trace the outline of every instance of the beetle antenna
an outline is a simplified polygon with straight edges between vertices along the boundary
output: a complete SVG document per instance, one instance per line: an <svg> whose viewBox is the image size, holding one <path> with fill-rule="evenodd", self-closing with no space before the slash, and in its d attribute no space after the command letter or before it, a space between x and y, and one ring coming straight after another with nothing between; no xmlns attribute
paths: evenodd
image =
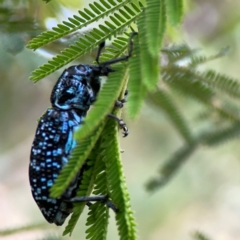
<svg viewBox="0 0 240 240"><path fill-rule="evenodd" d="M96 58L96 62L98 63L99 66L99 58L103 49L105 46L105 41L101 43L100 42L99 46Z"/></svg>

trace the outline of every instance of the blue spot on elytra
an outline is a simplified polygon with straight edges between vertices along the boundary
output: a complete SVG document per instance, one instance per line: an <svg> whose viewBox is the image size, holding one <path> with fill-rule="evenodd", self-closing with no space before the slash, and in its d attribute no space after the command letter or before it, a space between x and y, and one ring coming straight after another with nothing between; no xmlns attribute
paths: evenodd
<svg viewBox="0 0 240 240"><path fill-rule="evenodd" d="M53 181L52 180L48 180L47 182L47 186L50 187L53 185Z"/></svg>

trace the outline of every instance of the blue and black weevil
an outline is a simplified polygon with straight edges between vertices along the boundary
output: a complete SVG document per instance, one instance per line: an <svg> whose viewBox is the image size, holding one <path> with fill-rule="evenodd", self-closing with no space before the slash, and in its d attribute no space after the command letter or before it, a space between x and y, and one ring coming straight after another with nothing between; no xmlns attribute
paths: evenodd
<svg viewBox="0 0 240 240"><path fill-rule="evenodd" d="M54 183L59 174L61 169L67 164L70 156L74 148L78 143L73 138L74 133L82 123L90 107L96 99L101 86L100 77L107 76L113 71L110 65L122 61L126 61L130 57L132 49L132 36L130 40L129 55L125 56L102 63L99 63L99 57L104 44L100 44L96 60L99 65L86 65L82 64L72 66L65 70L59 78L52 90L51 97L51 101L52 107L48 109L40 119L32 146L31 151L29 170L29 178L33 197L41 211L43 215L49 223L54 223L61 226L71 212L72 214L73 204L71 200L76 196L76 192L80 184L83 173L88 167L86 163L83 165L78 174L61 197L55 198L50 198L50 189ZM89 202L92 201L102 201L106 196L87 197L83 196L83 201ZM124 131L124 136L128 135L128 129L122 120L111 115L109 116L117 120Z"/></svg>

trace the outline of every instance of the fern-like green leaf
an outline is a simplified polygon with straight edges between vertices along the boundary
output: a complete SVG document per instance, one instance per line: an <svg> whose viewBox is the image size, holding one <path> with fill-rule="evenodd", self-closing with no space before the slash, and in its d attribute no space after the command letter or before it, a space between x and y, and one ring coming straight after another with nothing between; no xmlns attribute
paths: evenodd
<svg viewBox="0 0 240 240"><path fill-rule="evenodd" d="M129 195L127 191L125 180L123 173L123 168L120 159L118 141L117 136L118 138L117 123L109 119L104 129L103 134L103 138L104 156L104 160L106 164L106 171L109 189L110 189L110 196L113 202L117 207L119 211L116 214L116 219L118 227L118 232L121 240L135 240L136 238L135 222L134 220L133 213L130 207L130 200Z"/></svg>
<svg viewBox="0 0 240 240"><path fill-rule="evenodd" d="M159 174L160 172L160 176L153 179L149 181L146 185L147 190L150 191L154 191L158 188L163 186L170 180L180 167L194 152L197 146L196 142L192 142L192 144L188 144L181 148L170 157L163 165L160 169Z"/></svg>
<svg viewBox="0 0 240 240"><path fill-rule="evenodd" d="M75 135L77 139L81 139L87 136L90 132L94 131L99 124L106 116L110 111L121 92L123 88L126 78L127 68L122 65L116 65L114 68L115 72L111 73L109 76L107 81L103 86L98 96L98 99L94 106L94 107L90 113L86 117L84 126L81 128L79 130Z"/></svg>
<svg viewBox="0 0 240 240"><path fill-rule="evenodd" d="M90 208L90 210L88 214L89 216L87 220L87 224L85 225L89 226L87 230L86 231L87 234L86 239L96 240L101 239L103 240L106 239L107 233L107 229L109 212L109 208L103 203L94 203ZM99 173L97 176L93 193L95 195L104 195L109 194L108 192L107 179L105 169L105 165L102 161L98 161L101 163L102 168L98 171Z"/></svg>
<svg viewBox="0 0 240 240"><path fill-rule="evenodd" d="M97 203L92 204L89 209L89 216L87 220L87 226L89 226L87 230L86 231L86 235L87 233L86 239L95 240L100 240L98 239L105 240L107 236L108 215L109 209L103 204L105 203L99 203L95 202Z"/></svg>
<svg viewBox="0 0 240 240"><path fill-rule="evenodd" d="M95 152L94 149L93 150L89 156L89 158L86 162L85 164L87 164L89 169L85 170L82 175L81 183L77 192L76 196L78 197L89 196L91 193L94 186L94 182L96 177L98 173L97 161L95 159L96 154L92 154ZM80 216L81 215L86 204L85 202L81 202L79 203L75 203L74 206L73 212L67 226L66 227L63 233L63 235L71 234L69 235L71 235Z"/></svg>
<svg viewBox="0 0 240 240"><path fill-rule="evenodd" d="M105 40L109 38L113 35L115 35L119 33L127 27L136 20L138 16L141 11L138 7L133 4L130 5L136 7L133 9L137 9L131 17L131 19L125 19L123 14L120 19L121 14L114 13L110 18L112 22L106 20L104 25L99 24L98 29L95 28L83 37L79 38L79 41L76 42L75 45L71 45L67 48L63 50L60 54L56 56L51 60L48 61L48 63L41 66L39 68L32 72L30 79L36 82L37 81L53 72L67 64L77 58L83 55L92 50ZM99 36L96 38L94 37Z"/></svg>
<svg viewBox="0 0 240 240"><path fill-rule="evenodd" d="M165 0L146 0L147 5L146 10L146 29L147 33L148 47L150 52L152 56L157 56L159 59L159 54L162 42L162 41L166 27L166 11Z"/></svg>
<svg viewBox="0 0 240 240"><path fill-rule="evenodd" d="M187 58L191 57L192 55L196 53L197 50L192 49L186 44L183 44L179 45L174 45L167 47L162 48L161 51L162 53L166 54L168 58L169 64L173 64L178 61Z"/></svg>
<svg viewBox="0 0 240 240"><path fill-rule="evenodd" d="M85 164L88 164L88 169L83 172L83 175L79 189L76 195L77 197L88 196L90 195L94 187L95 188L96 189L92 192L97 195L104 195L108 194L108 189L106 185L106 180L105 178L105 183L100 180L104 179L100 177L102 172L105 170L105 164L102 162L101 157L99 153L100 152L99 145L100 147L99 141L100 143L101 139L100 137L98 141L95 145L88 158L88 159ZM77 222L85 206L85 203L76 203L74 206L73 213L69 222L65 229L64 234L64 235L72 233ZM91 219L88 219L88 224L90 223ZM100 188L101 193L97 192ZM92 212L94 213L92 214L96 213L98 212ZM108 210L105 213L107 214ZM104 231L102 234L104 235ZM77 156L80 157L81 155ZM104 223L107 224L107 222ZM95 187L94 186L95 183Z"/></svg>
<svg viewBox="0 0 240 240"><path fill-rule="evenodd" d="M106 239L109 211L108 207L103 203L95 202L89 209L88 217L86 225L89 227L86 231L87 234L86 239L96 240L101 239L103 240ZM95 166L95 171L96 177L94 183L95 183L93 193L95 195L109 195L109 192L107 183L107 179L105 169L105 164L102 160L102 156L100 147L101 143L101 138L100 138L94 149L93 153L94 161L96 161Z"/></svg>
<svg viewBox="0 0 240 240"><path fill-rule="evenodd" d="M201 143L210 147L216 146L230 140L235 139L240 137L240 126L239 122L232 124L231 126L225 127L215 131L210 131L206 133L203 133L199 138L200 140L198 141L203 142Z"/></svg>
<svg viewBox="0 0 240 240"><path fill-rule="evenodd" d="M187 68L176 66L170 65L172 66L167 66L162 68L162 78L166 84L179 90L185 95L187 95L196 99L202 102L207 103L211 100L214 95L213 91L207 86L200 81L198 76L194 72Z"/></svg>
<svg viewBox="0 0 240 240"><path fill-rule="evenodd" d="M209 75L209 79L205 76L210 72L204 73L200 73L188 68L184 67L175 66L171 65L172 66L162 67L162 78L169 86L181 91L185 95L194 98L203 103L207 106L218 112L222 117L230 119L234 121L240 121L239 111L236 111L236 108L233 108L233 105L227 105L223 102L216 98L216 94L213 92L212 87L208 82L210 82L210 76L215 76L211 71ZM212 83L217 88L223 91L223 87L225 83L232 84L232 86L226 86L225 92L230 94L230 91L235 97L238 93L238 88L239 84L237 82L220 75L216 75L216 85L213 80ZM236 90L233 90L235 86Z"/></svg>
<svg viewBox="0 0 240 240"><path fill-rule="evenodd" d="M88 156L95 144L98 139L98 138L101 133L103 126L101 125L93 134L93 132L87 137L79 142L79 144L74 150L68 163L61 171L53 186L50 191L51 192L51 196L55 198L61 196L65 190L69 185L81 168L83 164L86 160ZM75 140L78 140L77 136Z"/></svg>
<svg viewBox="0 0 240 240"><path fill-rule="evenodd" d="M211 107L222 119L233 121L237 121L240 122L240 116L239 107L234 105L233 103L231 104L225 101L221 101L220 99L214 98L205 106Z"/></svg>
<svg viewBox="0 0 240 240"><path fill-rule="evenodd" d="M189 65L189 66L193 68L201 64L205 63L209 61L211 61L224 56L227 54L230 48L228 47L226 47L222 49L221 48L220 52L212 56L207 57L205 56L195 56L191 57L191 61Z"/></svg>
<svg viewBox="0 0 240 240"><path fill-rule="evenodd" d="M128 100L127 109L128 114L132 119L136 117L138 114L141 108L144 98L146 94L146 87L143 85L142 80L142 73L140 55L140 50L138 40L138 36L135 36L133 40L133 47L134 45L132 56L129 60L129 77L128 88L130 93L129 96Z"/></svg>
<svg viewBox="0 0 240 240"><path fill-rule="evenodd" d="M209 70L209 71L204 72L201 74L199 74L199 78L200 76L202 81L203 82L207 83L210 87L214 89L219 90L223 93L227 94L232 97L240 98L240 86L239 81L233 79L225 75L218 74L214 71L213 70Z"/></svg>
<svg viewBox="0 0 240 240"><path fill-rule="evenodd" d="M183 0L164 0L166 1L167 13L168 13L167 15L171 24L176 25L181 23L183 15Z"/></svg>
<svg viewBox="0 0 240 240"><path fill-rule="evenodd" d="M239 123L234 123L227 127L204 132L199 135L192 140L192 142L182 147L171 156L161 167L159 172L160 176L153 179L149 181L146 185L147 190L153 191L160 187L164 186L176 173L183 164L194 152L199 146L204 145L212 147L240 136L240 127Z"/></svg>
<svg viewBox="0 0 240 240"><path fill-rule="evenodd" d="M117 1L117 2L113 0L114 1L108 1L108 4L104 1L100 1L91 3L87 9L86 7L83 11L79 10L79 15L75 15L71 18L68 18L68 21L64 21L56 27L55 27L50 31L43 32L42 34L37 37L33 39L28 43L27 47L34 50L40 47L58 39L69 34L89 25L90 24L99 20L100 19L105 17L117 10L121 8L130 2L132 2L130 0L120 1L122 2Z"/></svg>
<svg viewBox="0 0 240 240"><path fill-rule="evenodd" d="M153 104L154 103L157 106L161 108L167 115L170 119L173 124L185 140L188 143L192 142L192 139L191 132L186 121L183 116L182 116L178 110L178 108L174 103L171 98L167 93L167 92L160 89L154 93L150 94L149 93L149 98Z"/></svg>
<svg viewBox="0 0 240 240"><path fill-rule="evenodd" d="M146 15L146 11L143 11L140 16L137 22L139 33L139 43L141 51L140 52L140 57L141 63L138 68L142 71L142 80L144 84L147 88L148 90L152 90L156 88L156 85L159 79L159 73L160 75L159 66L159 59L158 55L151 55L148 45L147 26Z"/></svg>

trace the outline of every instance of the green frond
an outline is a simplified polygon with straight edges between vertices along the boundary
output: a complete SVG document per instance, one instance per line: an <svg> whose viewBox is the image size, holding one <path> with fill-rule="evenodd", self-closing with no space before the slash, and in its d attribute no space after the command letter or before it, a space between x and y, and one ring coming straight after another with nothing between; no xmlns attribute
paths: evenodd
<svg viewBox="0 0 240 240"><path fill-rule="evenodd" d="M87 220L87 226L89 226L87 230L86 231L86 235L87 233L86 239L95 240L100 240L98 239L105 240L107 236L107 230L109 210L104 203L98 203L96 202L90 206L88 215L89 215L88 219Z"/></svg>
<svg viewBox="0 0 240 240"><path fill-rule="evenodd" d="M159 79L160 70L159 67L159 59L158 55L151 55L148 45L147 26L146 15L146 11L143 11L140 15L140 16L137 22L139 33L140 57L140 61L139 70L141 70L142 80L143 84L145 85L148 90L152 90L156 88L156 85Z"/></svg>
<svg viewBox="0 0 240 240"><path fill-rule="evenodd" d="M226 119L232 121L240 121L240 116L239 107L238 107L233 104L229 104L229 103L225 101L221 101L219 97L219 99L215 98L212 99L212 100L208 102L207 106L208 106L214 110L222 119Z"/></svg>
<svg viewBox="0 0 240 240"><path fill-rule="evenodd" d="M206 78L207 73L202 73L194 71L191 69L184 67L175 66L171 65L172 66L167 66L162 68L162 78L166 84L178 90L183 94L199 101L212 109L217 112L223 117L235 121L240 121L239 111L236 111L236 106L234 109L233 105L227 105L221 100L216 98L216 93L215 95L213 91L213 87L207 83L211 81L210 76L214 76L209 73L209 80L207 76ZM223 90L224 82L228 82L228 84L232 83L236 90L228 85L226 86L225 93L230 93L231 90L233 94L237 95L237 89L239 84L231 79L219 78L216 77L223 85L217 84L219 89ZM218 80L215 81L218 82Z"/></svg>
<svg viewBox="0 0 240 240"><path fill-rule="evenodd" d="M195 115L193 119L197 124L200 123L206 122L207 119L211 120L215 123L219 123L218 124L225 122L226 119L223 119L222 116L219 116L219 113L215 111L214 110L213 112L211 108L207 108L205 109L204 109L199 112Z"/></svg>
<svg viewBox="0 0 240 240"><path fill-rule="evenodd" d="M118 233L121 240L136 240L136 232L135 225L136 225L134 220L133 213L130 207L130 200L126 185L125 178L123 172L123 168L120 160L120 156L118 142L118 137L117 124L114 120L109 119L104 129L102 136L103 140L104 152L104 157L103 161L105 162L106 166L106 171L111 200L117 207L119 211L117 212L115 217L118 227Z"/></svg>
<svg viewBox="0 0 240 240"><path fill-rule="evenodd" d="M147 191L154 191L158 188L163 186L173 177L183 164L194 152L199 146L204 145L212 147L222 143L226 141L232 140L234 138L240 137L240 127L239 123L235 123L225 128L216 129L209 131L202 132L196 137L192 141L192 142L182 147L171 156L161 167L159 173L161 175L149 181L146 185Z"/></svg>
<svg viewBox="0 0 240 240"><path fill-rule="evenodd" d="M161 167L159 171L160 176L156 177L149 181L146 185L147 190L152 192L161 187L165 185L173 176L185 161L193 154L195 150L198 145L194 142L191 143L184 146L174 153Z"/></svg>
<svg viewBox="0 0 240 240"><path fill-rule="evenodd" d="M109 208L103 203L95 203L90 207L88 215L89 215L87 221L86 225L89 226L87 230L86 231L87 234L86 239L96 240L100 239L102 240L106 239L107 233L108 220L109 212ZM104 171L105 169L105 164L101 161L99 161L104 168L98 171L99 173L96 178L95 183L93 194L96 195L104 195L109 194L108 190L106 172Z"/></svg>
<svg viewBox="0 0 240 240"><path fill-rule="evenodd" d="M238 122L226 127L221 127L221 129L218 129L214 131L210 131L206 133L204 133L199 137L201 143L202 141L202 144L213 147L214 146L218 145L230 140L240 137L240 126L239 122Z"/></svg>
<svg viewBox="0 0 240 240"><path fill-rule="evenodd" d="M187 143L193 142L192 141L192 139L191 132L186 121L179 111L178 108L172 100L171 98L166 91L159 89L154 93L149 94L149 98L153 104L158 107L165 112L171 121L172 123L182 136Z"/></svg>
<svg viewBox="0 0 240 240"><path fill-rule="evenodd" d="M189 66L193 68L201 64L203 64L209 61L211 61L224 56L227 54L230 48L228 47L226 47L222 49L218 53L212 56L206 57L208 56L195 56L191 57L191 61L189 65Z"/></svg>
<svg viewBox="0 0 240 240"><path fill-rule="evenodd" d="M183 0L165 0L167 9L167 15L171 24L176 25L181 23L183 15Z"/></svg>
<svg viewBox="0 0 240 240"><path fill-rule="evenodd" d="M79 15L75 15L71 18L68 18L68 21L63 21L62 24L59 24L51 30L44 32L40 35L28 42L27 48L34 49L34 50L49 43L69 34L89 25L94 22L96 22L100 19L105 17L111 14L115 11L123 7L128 8L130 7L124 6L132 1L128 0L122 1L117 1L112 0L107 2L102 0L103 1L99 1L91 3L88 8L84 8L84 11L79 10Z"/></svg>
<svg viewBox="0 0 240 240"><path fill-rule="evenodd" d="M85 139L81 139L80 145L76 146L76 147L71 155L71 156L67 165L61 170L60 174L56 180L50 191L51 192L51 196L55 198L60 196L61 195L62 195L65 190L69 185L79 171L83 164L87 158L99 137L103 128L103 125L100 125L98 129L97 129L89 135ZM78 140L77 136L76 135L76 140Z"/></svg>
<svg viewBox="0 0 240 240"><path fill-rule="evenodd" d="M85 171L77 196L88 196L92 190L94 182L94 186L93 195L108 195L111 201L116 205L119 210L116 214L116 219L120 218L120 222L117 220L121 227L119 230L120 239L136 239L134 226L135 224L132 216L132 212L129 205L129 197L125 185L122 167L119 158L119 148L117 142L117 122L111 119L108 119L101 136L91 153L89 158L94 160L90 162L93 166L89 170ZM105 239L106 235L108 220L108 208L103 204L97 203L90 206L89 216L87 222L88 230L86 231L87 235L86 239ZM71 234L82 211L86 203L77 204L75 204L74 211L68 224L64 232L64 236L69 233ZM113 136L113 131L116 136ZM105 163L106 165L106 173L105 170Z"/></svg>
<svg viewBox="0 0 240 240"><path fill-rule="evenodd" d="M227 94L232 97L239 98L240 98L240 84L238 80L233 79L230 77L225 75L219 74L212 70L210 70L200 74L199 72L199 77L201 78L202 82L206 83L213 89L221 91L223 93Z"/></svg>
<svg viewBox="0 0 240 240"><path fill-rule="evenodd" d="M79 140L85 137L90 133L94 131L100 123L106 116L111 110L111 109L114 105L114 104L123 88L126 78L127 70L123 65L119 64L115 66L114 67L115 72L111 73L109 76L107 81L103 86L98 96L98 98L93 108L87 116L85 120L85 123L82 128L81 128L77 131L75 135L77 140Z"/></svg>
<svg viewBox="0 0 240 240"><path fill-rule="evenodd" d="M83 196L89 196L92 192L97 195L104 195L108 194L108 188L106 185L106 178L104 183L103 178L102 172L105 170L105 165L103 161L102 160L102 156L99 154L100 150L100 145L101 139L100 137L98 141L95 145L88 157L88 159L85 164L88 164L88 169L84 171L80 186L77 192L76 196L82 197ZM69 234L71 235L78 220L85 206L85 203L77 203L75 204L74 205L73 214L72 214L67 226L66 227L64 232L63 235ZM97 222L90 222L96 224L100 221L96 219ZM104 213L108 214L108 210ZM99 213L97 212L93 212L93 214L95 213ZM104 235L104 231L102 234ZM80 157L81 155L77 156ZM97 203L100 204L101 206L101 203ZM88 220L91 221L91 219ZM104 223L107 224L107 222Z"/></svg>
<svg viewBox="0 0 240 240"><path fill-rule="evenodd" d="M96 27L83 37L79 38L75 45L71 45L67 48L62 51L61 54L57 55L51 60L48 61L48 63L44 64L34 71L32 73L30 80L37 81L53 72L67 64L77 58L89 52L95 48L101 43L105 40L119 33L129 26L132 22L136 20L138 16L141 11L138 7L134 5L136 10L130 19L125 19L123 15L115 13L110 16L111 22L106 20L104 25L100 24L97 29Z"/></svg>
<svg viewBox="0 0 240 240"><path fill-rule="evenodd" d="M93 191L94 196L95 195L107 195L109 194L109 190L106 173L106 168L105 163L103 160L103 159L105 156L105 146L103 146L103 142L101 136L94 150L94 158L96 159L97 163L95 169L97 170L95 170L97 174Z"/></svg>
<svg viewBox="0 0 240 240"><path fill-rule="evenodd" d="M86 225L88 228L86 231L86 235L87 233L86 239L96 240L100 239L102 240L106 239L109 213L109 208L103 203L95 202L89 209L88 217ZM102 160L103 157L101 153L102 153L101 144L101 138L100 138L94 150L94 156L93 156L96 162L95 171L96 179L95 177L93 194L96 195L109 195L108 185L107 180L105 169L106 168L105 164Z"/></svg>
<svg viewBox="0 0 240 240"><path fill-rule="evenodd" d="M89 208L88 217L86 225L88 228L86 231L87 237L86 235L86 239L96 240L101 239L106 239L107 235L108 218L109 214L109 210L106 204L96 202ZM104 195L108 194L107 178L106 175L105 168L105 164L106 163L102 162L102 156L98 153L102 150L98 147L96 154L97 152L96 158L98 158L98 164L96 164L97 169L95 170L98 174L94 182L95 183L93 193L95 195Z"/></svg>
<svg viewBox="0 0 240 240"><path fill-rule="evenodd" d="M138 36L135 36L133 40L133 47L134 45L132 56L129 60L129 77L128 88L129 92L128 103L126 106L127 108L127 112L130 118L134 119L138 114L141 108L143 102L146 95L146 87L143 85L142 80L142 73L140 55L140 51L138 39Z"/></svg>
<svg viewBox="0 0 240 240"><path fill-rule="evenodd" d="M196 49L192 49L186 44L181 44L179 45L174 45L167 47L162 48L161 51L162 53L166 54L168 58L169 64L171 64L175 63L180 60L191 57L192 55L196 53L197 50Z"/></svg>
<svg viewBox="0 0 240 240"><path fill-rule="evenodd" d="M209 101L213 98L214 94L210 88L201 82L199 78L200 78L195 72L187 68L183 67L175 66L171 65L171 66L162 67L162 78L165 83L171 87L172 87L178 90L183 94L192 98L194 98L204 103L209 103Z"/></svg>
<svg viewBox="0 0 240 240"><path fill-rule="evenodd" d="M92 152L94 152L94 148L90 155L90 157L86 162L87 166L88 164L89 169L84 171L82 177L81 183L77 192L76 196L82 197L83 196L88 196L91 194L96 176L98 173L96 170L96 164L97 160L96 162L93 155L92 157ZM81 215L86 204L85 202L80 202L82 203L75 203L74 206L73 212L67 226L66 227L63 233L63 235L71 234L69 235L71 235L80 216Z"/></svg>
<svg viewBox="0 0 240 240"><path fill-rule="evenodd" d="M160 50L162 42L166 27L166 11L165 0L146 0L147 5L146 10L146 27L147 35L148 47L151 54L151 55L159 57Z"/></svg>

